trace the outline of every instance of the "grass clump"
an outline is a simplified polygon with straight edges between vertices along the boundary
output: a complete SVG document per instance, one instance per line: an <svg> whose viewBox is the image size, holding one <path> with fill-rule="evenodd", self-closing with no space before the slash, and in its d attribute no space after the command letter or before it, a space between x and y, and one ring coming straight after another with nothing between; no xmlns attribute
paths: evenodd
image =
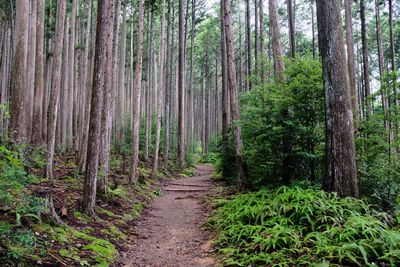
<svg viewBox="0 0 400 267"><path fill-rule="evenodd" d="M218 212L209 220L219 232L216 244L224 258L226 265L237 266L361 266L398 266L400 262L400 233L397 226L389 215L385 213L380 213L364 202L353 198L340 198L337 194L327 193L321 190L282 187L275 190L262 189L260 192L242 194L230 200L217 202Z"/></svg>

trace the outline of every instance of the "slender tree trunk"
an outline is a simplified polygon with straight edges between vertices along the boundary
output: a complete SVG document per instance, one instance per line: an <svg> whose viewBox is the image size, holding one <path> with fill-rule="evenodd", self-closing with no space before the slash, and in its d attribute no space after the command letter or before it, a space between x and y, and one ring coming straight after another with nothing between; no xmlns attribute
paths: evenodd
<svg viewBox="0 0 400 267"><path fill-rule="evenodd" d="M360 6L361 28L362 49L363 53L363 68L364 82L365 98L366 104L367 118L371 116L372 112L372 105L371 92L369 78L369 64L368 55L369 57L368 47L366 22L365 13L365 0L360 0Z"/></svg>
<svg viewBox="0 0 400 267"><path fill-rule="evenodd" d="M289 36L290 50L290 54L292 58L295 58L296 51L296 47L295 28L295 18L293 8L293 0L286 0L287 4L288 20Z"/></svg>
<svg viewBox="0 0 400 267"><path fill-rule="evenodd" d="M12 68L12 77L11 104L10 109L11 113L10 124L10 134L16 143L22 143L26 142L26 128L25 124L26 120L25 115L26 117L25 95L28 93L27 88L27 65L29 22L29 1L25 0L16 1L16 15L17 19L15 27L15 33L14 56Z"/></svg>
<svg viewBox="0 0 400 267"><path fill-rule="evenodd" d="M391 69L393 76L394 77L392 82L393 98L393 102L394 116L397 118L398 116L398 102L397 81L397 75L395 75L396 70L397 70L396 66L395 53L395 46L393 28L393 7L392 0L389 0L389 31L390 45L391 65ZM394 139L398 139L399 137L399 124L397 120L397 119L395 119L394 126ZM397 152L400 153L400 148L396 148Z"/></svg>
<svg viewBox="0 0 400 267"><path fill-rule="evenodd" d="M24 95L25 100L24 104L25 114L25 129L27 141L31 142L32 138L32 127L33 105L34 94L35 82L35 77L36 55L36 39L37 35L36 31L37 27L37 0L31 0L30 3L29 28L28 41L27 68L27 82L26 87L27 91Z"/></svg>
<svg viewBox="0 0 400 267"><path fill-rule="evenodd" d="M222 82L222 150L223 160L222 173L223 177L226 177L228 170L227 158L228 154L228 117L227 110L228 112L227 104L228 93L227 95L228 87L227 67L226 46L226 37L223 17L224 15L222 8L224 4L223 3L224 0L221 0L220 4L221 6L221 48ZM262 18L261 8L260 6L260 15ZM260 0L260 4L262 7L262 0ZM261 30L262 33L262 27Z"/></svg>
<svg viewBox="0 0 400 267"><path fill-rule="evenodd" d="M83 65L83 74L81 90L81 101L82 105L81 109L81 116L80 114L81 121L80 123L81 127L79 135L79 142L80 146L79 155L79 166L80 170L84 170L86 157L88 122L88 110L90 109L89 96L89 78L90 68L89 63L90 59L89 55L91 35L90 33L91 31L92 9L92 5L93 1L89 0L88 4L87 13L86 32L85 30L86 35L84 52Z"/></svg>
<svg viewBox="0 0 400 267"><path fill-rule="evenodd" d="M114 27L109 26L109 32L110 36L108 39L106 46L106 55L105 78L102 104L100 134L100 145L99 156L100 174L98 178L98 189L103 193L107 193L108 184L109 166L110 154L111 142L112 120L112 113L113 91L112 93L114 78L113 74L114 58L113 49L114 39L113 39L116 35L113 34ZM113 3L111 6L110 21L114 21L114 12Z"/></svg>
<svg viewBox="0 0 400 267"><path fill-rule="evenodd" d="M277 0L269 0L269 16L271 32L272 49L274 60L274 70L276 78L279 82L283 82L284 80L284 67L282 47L278 21L278 17Z"/></svg>
<svg viewBox="0 0 400 267"><path fill-rule="evenodd" d="M312 22L311 20L312 26L312 54L314 59L316 58L316 54L315 35L315 14L314 7L315 3L314 0L312 0L311 3L311 14Z"/></svg>
<svg viewBox="0 0 400 267"><path fill-rule="evenodd" d="M178 91L178 146L177 161L179 169L183 169L186 165L185 160L185 134L184 130L185 124L185 79L184 74L185 76L185 57L184 52L185 54L184 39L185 35L184 30L184 21L183 0L179 0L179 65L178 80L179 86Z"/></svg>
<svg viewBox="0 0 400 267"><path fill-rule="evenodd" d="M260 45L261 65L261 82L264 83L265 81L265 59L266 61L265 53L265 49L264 26L264 14L263 1L265 0L259 0L259 7L260 33Z"/></svg>
<svg viewBox="0 0 400 267"><path fill-rule="evenodd" d="M353 33L352 10L352 0L344 0L345 8L346 30L347 52L347 58L349 74L350 86L351 93L352 107L355 119L359 118L358 117L358 100L356 84L355 73L355 69L354 42Z"/></svg>
<svg viewBox="0 0 400 267"><path fill-rule="evenodd" d="M72 9L70 29L70 36L68 56L68 61L69 65L67 70L68 74L68 85L66 89L67 93L66 97L69 99L67 101L68 105L67 112L68 112L66 120L67 120L67 146L68 150L73 149L73 117L74 101L73 97L76 89L75 86L75 57L76 35L76 26L77 4L77 0L72 0Z"/></svg>
<svg viewBox="0 0 400 267"><path fill-rule="evenodd" d="M254 0L254 7L255 12L254 17L254 26L255 24L254 31L254 52L255 70L255 74L258 75L259 62L258 53L259 48L258 47L258 18L259 20L258 13L258 0Z"/></svg>
<svg viewBox="0 0 400 267"><path fill-rule="evenodd" d="M36 39L36 61L37 63L35 67L35 80L34 101L33 118L32 139L32 143L40 146L43 142L43 125L42 116L43 108L44 82L44 66L45 62L44 57L44 31L45 9L45 0L37 0L37 12Z"/></svg>
<svg viewBox="0 0 400 267"><path fill-rule="evenodd" d="M55 39L54 44L55 44L53 56L52 81L52 89L50 93L49 108L48 114L47 153L47 160L46 177L51 180L53 179L53 165L55 145L56 131L56 125L58 113L59 100L61 84L61 66L64 34L65 24L64 22L66 13L66 3L62 0L57 0L57 17Z"/></svg>
<svg viewBox="0 0 400 267"><path fill-rule="evenodd" d="M91 40L91 53L90 58L88 55L87 62L87 73L85 73L85 84L84 88L85 92L85 107L84 120L83 124L81 145L79 163L79 169L83 172L86 167L87 145L88 139L90 108L91 92L94 63L94 55L95 45L96 31L93 24L93 28L87 25L88 33L90 32L90 28L92 33L90 38ZM88 21L89 24L92 24L92 21ZM113 55L115 55L114 52L115 52L113 49ZM114 37L115 37L115 32L113 33ZM89 8L90 12L93 11ZM89 44L87 49L89 50Z"/></svg>
<svg viewBox="0 0 400 267"><path fill-rule="evenodd" d="M195 34L195 16L196 0L192 0L192 10L191 41L190 63L190 87L189 91L190 93L190 97L188 105L189 109L189 143L193 153L194 143L194 90L194 52L195 46L194 42Z"/></svg>
<svg viewBox="0 0 400 267"><path fill-rule="evenodd" d="M172 7L173 3L171 0L168 0L168 5L167 40L167 61L169 64L166 69L165 90L165 106L164 114L165 112L164 139L164 170L168 170L168 166L170 143L170 118L171 106L170 108L171 103L170 98L172 86L172 77L173 75L172 70L173 62L172 64L173 54L173 36L174 14L174 8ZM171 15L171 8L173 13L171 17Z"/></svg>
<svg viewBox="0 0 400 267"><path fill-rule="evenodd" d="M153 11L150 11L150 29L148 37L148 67L147 81L146 100L146 113L145 138L145 142L144 155L145 161L149 161L149 147L151 140L151 127L152 127L151 123L152 113L151 96L152 96L151 92L153 88L153 51L152 47L153 41L153 25L154 15Z"/></svg>
<svg viewBox="0 0 400 267"><path fill-rule="evenodd" d="M384 126L388 133L389 139L388 137L389 146L390 148L391 140L392 141L390 137L391 135L389 127L388 116L388 99L386 93L387 92L385 84L383 81L383 78L385 74L385 66L383 50L381 33L380 10L378 3L378 0L374 0L375 8L376 31L376 37L378 53L379 72L381 89L381 95L382 105L383 111L385 115L384 120Z"/></svg>
<svg viewBox="0 0 400 267"><path fill-rule="evenodd" d="M155 148L153 165L152 172L152 177L156 177L158 173L159 154L160 146L161 125L162 117L163 94L165 82L164 81L164 62L165 32L164 28L165 20L165 0L162 0L161 13L160 37L159 61L159 72L157 100L157 105L156 109L157 109L156 121L155 144Z"/></svg>
<svg viewBox="0 0 400 267"><path fill-rule="evenodd" d="M244 159L243 154L243 145L241 135L241 129L238 123L239 119L239 107L237 91L237 86L235 73L236 73L235 69L234 58L233 39L232 20L230 0L222 0L223 2L225 35L226 39L227 74L230 89L231 109L231 114L233 129L237 167L238 174L237 181L238 186L242 187L244 182L248 176Z"/></svg>
<svg viewBox="0 0 400 267"><path fill-rule="evenodd" d="M319 34L319 44L323 65L323 72L326 94L326 170L324 183L323 183L325 190L338 192L342 196L347 196L358 197L359 193L358 188L358 183L356 170L354 134L354 127L351 100L349 76L345 57L340 4L340 0L317 0L317 15Z"/></svg>
<svg viewBox="0 0 400 267"><path fill-rule="evenodd" d="M251 82L249 79L251 75L252 71L251 66L252 66L251 59L251 41L250 14L250 0L246 0L246 42L247 56L246 60L247 66L247 79L246 77L247 83L247 90L251 90Z"/></svg>
<svg viewBox="0 0 400 267"><path fill-rule="evenodd" d="M99 0L98 4L95 55L94 71L91 100L90 118L89 125L89 133L87 155L87 162L85 174L82 203L82 210L89 216L95 216L95 206L98 166L100 139L101 117L102 111L103 96L106 84L107 54L109 43L112 43L112 18L113 0Z"/></svg>
<svg viewBox="0 0 400 267"><path fill-rule="evenodd" d="M137 50L135 72L135 76L133 85L134 87L134 103L132 103L133 113L133 119L132 144L132 161L130 179L131 183L136 181L137 177L137 168L139 156L139 141L140 119L140 104L141 94L142 68L143 36L144 7L144 0L140 0L138 8L139 12L138 25L138 32L137 41L138 45Z"/></svg>
<svg viewBox="0 0 400 267"><path fill-rule="evenodd" d="M127 5L126 0L122 1L123 11L122 21L121 36L121 44L119 53L120 53L119 63L118 78L118 114L117 118L119 122L117 125L117 135L119 147L120 151L122 151L122 147L124 143L125 137L124 133L125 129L125 116L126 118L125 109L125 72L126 50L126 27Z"/></svg>

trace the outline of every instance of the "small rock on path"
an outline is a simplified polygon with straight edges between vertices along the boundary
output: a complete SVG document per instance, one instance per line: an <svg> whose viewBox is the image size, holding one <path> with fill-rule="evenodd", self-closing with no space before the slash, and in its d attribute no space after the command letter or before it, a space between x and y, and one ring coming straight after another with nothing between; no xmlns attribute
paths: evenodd
<svg viewBox="0 0 400 267"><path fill-rule="evenodd" d="M196 176L178 180L171 182L163 187L163 195L155 200L152 204L147 214L137 222L135 227L138 236L133 244L129 246L124 263L127 266L156 267L193 267L218 266L212 255L208 233L202 228L206 218L204 206L201 202L202 198L206 195L213 186L210 177L214 170L212 166L208 165L198 165L196 169Z"/></svg>

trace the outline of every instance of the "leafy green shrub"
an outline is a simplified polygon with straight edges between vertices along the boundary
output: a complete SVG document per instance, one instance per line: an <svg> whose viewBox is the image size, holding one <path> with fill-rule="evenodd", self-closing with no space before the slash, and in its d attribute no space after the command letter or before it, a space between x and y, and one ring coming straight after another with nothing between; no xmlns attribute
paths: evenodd
<svg viewBox="0 0 400 267"><path fill-rule="evenodd" d="M250 174L252 178L249 186L256 186L274 183L286 183L295 178L315 180L321 177L323 170L322 165L324 134L324 93L322 81L321 65L317 59L299 58L287 62L287 67L285 71L285 83L281 84L271 81L256 86L250 91L241 97L241 120L242 134L244 145L244 153ZM223 159L222 165L235 163L234 154L228 153L228 158ZM234 152L233 138L229 137L229 150ZM228 177L236 177L236 173L230 173Z"/></svg>
<svg viewBox="0 0 400 267"><path fill-rule="evenodd" d="M218 202L219 208L217 214L210 220L220 232L216 242L222 254L227 265L240 266L307 266L320 264L324 266L334 265L343 266L382 266L387 265L396 266L400 265L400 232L389 215L377 211L363 201L351 198L340 198L335 194L313 189L302 189L298 187L281 187L275 190L262 189L258 192L239 195L231 200Z"/></svg>

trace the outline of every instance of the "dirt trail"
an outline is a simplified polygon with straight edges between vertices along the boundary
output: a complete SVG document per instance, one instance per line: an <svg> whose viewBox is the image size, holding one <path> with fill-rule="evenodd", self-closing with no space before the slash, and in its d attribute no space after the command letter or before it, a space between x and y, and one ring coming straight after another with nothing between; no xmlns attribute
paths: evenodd
<svg viewBox="0 0 400 267"><path fill-rule="evenodd" d="M170 267L215 266L217 265L210 252L209 237L207 233L203 228L206 217L204 204L202 205L201 200L209 191L212 186L210 177L214 170L212 166L208 165L198 165L196 172L196 176L170 182L163 187L163 194L153 202L150 208L143 218L136 223L135 227L138 235L133 245L130 246L125 259L125 266L155 266Z"/></svg>

